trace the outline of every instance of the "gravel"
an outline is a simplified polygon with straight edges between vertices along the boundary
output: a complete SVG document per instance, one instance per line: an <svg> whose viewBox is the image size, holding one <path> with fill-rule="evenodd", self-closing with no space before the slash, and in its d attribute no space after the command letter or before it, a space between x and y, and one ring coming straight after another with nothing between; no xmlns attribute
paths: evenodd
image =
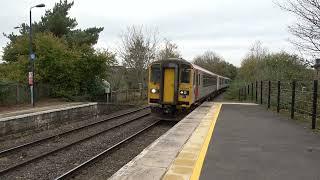
<svg viewBox="0 0 320 180"><path fill-rule="evenodd" d="M31 159L32 158L51 151L54 150L59 149L70 144L81 140L85 138L93 135L118 125L131 120L147 113L148 113L148 110L144 110L134 114L127 115L123 117L109 120L103 123L96 125L71 133L64 135L38 143L35 145L25 147L12 153L0 158L0 170L1 170Z"/></svg>
<svg viewBox="0 0 320 180"><path fill-rule="evenodd" d="M139 120L129 123L120 127L99 135L86 141L80 143L70 147L63 150L40 159L25 166L21 167L14 171L9 172L0 178L9 179L52 179L58 176L80 164L93 156L110 147L126 137L158 120L152 117L153 116L148 116ZM80 131L84 134L78 134L78 136L84 136L87 132ZM39 152L39 149L33 152Z"/></svg>
<svg viewBox="0 0 320 180"><path fill-rule="evenodd" d="M175 124L172 122L161 122L140 134L136 137L120 146L117 150L110 153L103 157L99 160L92 164L88 167L77 174L73 179L89 179L91 180L106 179L110 177L118 170L127 163L140 153L144 149L159 137L171 128Z"/></svg>

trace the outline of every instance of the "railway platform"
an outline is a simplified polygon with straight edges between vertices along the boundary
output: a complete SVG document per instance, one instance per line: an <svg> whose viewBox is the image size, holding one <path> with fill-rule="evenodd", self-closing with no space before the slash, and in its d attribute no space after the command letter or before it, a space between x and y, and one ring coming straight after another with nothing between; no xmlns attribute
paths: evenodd
<svg viewBox="0 0 320 180"><path fill-rule="evenodd" d="M198 179L209 180L213 179L226 180L237 179L235 180L262 179L320 179L320 173L319 169L320 161L320 136L309 129L305 128L296 122L272 112L266 111L265 107L254 104L224 103L205 102L161 137L130 162L112 176L110 179L140 179L151 179L156 180L160 179L171 180Z"/></svg>
<svg viewBox="0 0 320 180"><path fill-rule="evenodd" d="M32 108L33 107L23 108L18 108L14 110L0 112L0 119L4 118L13 117L17 116L30 114L35 113L40 113L45 111L59 109L75 106L85 104L87 103L75 102L77 103L64 103L51 105L43 106Z"/></svg>

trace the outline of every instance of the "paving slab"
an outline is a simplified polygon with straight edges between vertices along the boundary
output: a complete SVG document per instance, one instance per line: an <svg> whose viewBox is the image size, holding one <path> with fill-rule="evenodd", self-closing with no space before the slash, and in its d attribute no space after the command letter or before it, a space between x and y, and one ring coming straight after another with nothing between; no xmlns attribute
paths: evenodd
<svg viewBox="0 0 320 180"><path fill-rule="evenodd" d="M290 119L269 111L266 111L265 107L252 104L245 104L229 103L222 105L222 109L218 118L213 135L209 145L202 169L200 180L210 180L214 179L223 180L270 180L268 179L277 180L320 180L320 135L313 132L308 128L305 128L300 124Z"/></svg>

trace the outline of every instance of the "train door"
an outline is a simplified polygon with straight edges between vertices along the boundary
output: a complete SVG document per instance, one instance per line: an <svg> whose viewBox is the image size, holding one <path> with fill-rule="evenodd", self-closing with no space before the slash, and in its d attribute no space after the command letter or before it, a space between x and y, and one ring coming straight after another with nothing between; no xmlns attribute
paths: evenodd
<svg viewBox="0 0 320 180"><path fill-rule="evenodd" d="M165 103L172 104L174 103L175 93L174 95L175 89L175 69L173 68L165 68L164 71L164 78L163 95L163 102Z"/></svg>

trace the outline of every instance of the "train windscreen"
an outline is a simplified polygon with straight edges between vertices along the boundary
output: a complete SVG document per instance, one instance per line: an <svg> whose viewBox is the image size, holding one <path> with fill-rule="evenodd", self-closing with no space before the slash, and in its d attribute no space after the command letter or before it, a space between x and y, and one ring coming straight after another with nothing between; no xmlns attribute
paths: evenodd
<svg viewBox="0 0 320 180"><path fill-rule="evenodd" d="M160 83L160 78L161 74L160 69L160 64L155 64L151 66L151 79L150 77L151 82L158 83Z"/></svg>
<svg viewBox="0 0 320 180"><path fill-rule="evenodd" d="M180 77L181 81L179 82L184 83L190 83L191 69L192 68L188 65L181 65Z"/></svg>

